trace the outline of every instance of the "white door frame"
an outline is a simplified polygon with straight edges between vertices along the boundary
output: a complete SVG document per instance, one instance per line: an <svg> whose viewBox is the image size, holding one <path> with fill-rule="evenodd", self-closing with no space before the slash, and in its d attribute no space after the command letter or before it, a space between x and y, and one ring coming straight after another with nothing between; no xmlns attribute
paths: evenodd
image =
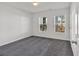
<svg viewBox="0 0 79 59"><path fill-rule="evenodd" d="M78 16L77 12L78 14L77 10L78 11L77 7L77 3L76 2L71 4L70 15L70 37L71 45L74 56L78 56L78 47L77 43L78 43L77 39L78 31L78 27L75 27L79 24L78 23L76 24L77 19L78 21Z"/></svg>

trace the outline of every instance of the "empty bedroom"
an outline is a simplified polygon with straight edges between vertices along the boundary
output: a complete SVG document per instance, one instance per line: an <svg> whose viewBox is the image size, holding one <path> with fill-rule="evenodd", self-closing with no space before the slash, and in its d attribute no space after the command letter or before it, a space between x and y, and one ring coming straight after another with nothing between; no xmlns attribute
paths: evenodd
<svg viewBox="0 0 79 59"><path fill-rule="evenodd" d="M79 23L78 19L79 11L79 3L75 2L39 2L36 1L32 2L0 2L0 56L79 56L79 50L78 52L79 47L78 32L79 32L78 28Z"/></svg>

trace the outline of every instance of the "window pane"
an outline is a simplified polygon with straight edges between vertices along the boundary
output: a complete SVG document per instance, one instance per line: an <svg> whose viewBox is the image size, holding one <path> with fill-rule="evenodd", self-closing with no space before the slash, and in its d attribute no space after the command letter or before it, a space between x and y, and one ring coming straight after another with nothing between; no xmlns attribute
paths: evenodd
<svg viewBox="0 0 79 59"><path fill-rule="evenodd" d="M65 32L65 17L63 16L55 16L55 31L58 32Z"/></svg>
<svg viewBox="0 0 79 59"><path fill-rule="evenodd" d="M46 31L47 29L47 17L43 17L39 19L39 23L40 21L39 25L40 23L40 31Z"/></svg>

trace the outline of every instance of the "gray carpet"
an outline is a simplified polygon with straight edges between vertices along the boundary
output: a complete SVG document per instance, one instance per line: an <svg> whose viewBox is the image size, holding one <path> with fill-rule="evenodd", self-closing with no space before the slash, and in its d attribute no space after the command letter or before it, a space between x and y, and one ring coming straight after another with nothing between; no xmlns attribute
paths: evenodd
<svg viewBox="0 0 79 59"><path fill-rule="evenodd" d="M53 39L46 38L31 36L33 37L25 38L24 39L8 44L0 47L0 56L73 56L72 50L70 44L70 42L68 41Z"/></svg>

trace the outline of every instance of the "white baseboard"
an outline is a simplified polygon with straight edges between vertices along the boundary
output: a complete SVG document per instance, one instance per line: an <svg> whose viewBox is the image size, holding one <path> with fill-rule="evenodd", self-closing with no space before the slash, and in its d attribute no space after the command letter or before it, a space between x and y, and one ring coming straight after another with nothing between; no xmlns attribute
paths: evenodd
<svg viewBox="0 0 79 59"><path fill-rule="evenodd" d="M49 37L45 36L33 35L30 33L22 33L24 34L17 35L13 37L5 38L4 40L0 41L0 46L1 46L14 42L22 39L25 38L32 36L36 36L49 38L55 39L59 39L57 38ZM60 39L58 40L62 40L71 41L69 39Z"/></svg>
<svg viewBox="0 0 79 59"><path fill-rule="evenodd" d="M45 36L37 35L32 35L35 36L42 37L54 39L63 40L70 41L70 39L66 39L62 38L64 39L60 38L52 37Z"/></svg>
<svg viewBox="0 0 79 59"><path fill-rule="evenodd" d="M32 35L28 33L22 33L24 34L17 35L13 37L11 37L4 39L5 40L0 42L0 46L2 46L16 41L20 40L24 38L30 37Z"/></svg>

